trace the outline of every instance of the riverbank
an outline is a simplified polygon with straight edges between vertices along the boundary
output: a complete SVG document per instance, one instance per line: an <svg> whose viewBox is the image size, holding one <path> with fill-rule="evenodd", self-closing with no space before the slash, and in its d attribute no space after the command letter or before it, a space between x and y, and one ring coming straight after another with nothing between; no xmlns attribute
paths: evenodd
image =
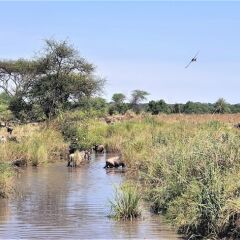
<svg viewBox="0 0 240 240"><path fill-rule="evenodd" d="M240 155L239 151L240 143L240 134L238 129L233 126L240 121L240 114L214 115L164 115L154 116L143 114L129 120L121 120L108 124L101 120L90 118L84 121L75 120L75 125L71 124L69 128L65 128L66 132L74 133L80 146L88 147L97 144L104 144L108 152L121 152L128 167L130 174L134 181L141 183L141 192L145 189L143 194L146 200L150 201L152 208L155 212L164 214L173 225L188 238L197 239L209 238L213 239L230 238L238 238L240 230L240 197L239 192L240 184L239 180L240 172Z"/></svg>
<svg viewBox="0 0 240 240"><path fill-rule="evenodd" d="M142 218L131 221L117 221L110 217L110 201L114 196L114 187L118 187L121 183L125 181L125 173L120 169L102 169L109 154L93 154L91 160L80 168L67 168L65 163L61 162L57 162L50 164L46 164L40 167L34 167L28 166L20 175L16 180L15 186L16 190L16 195L7 199L0 200L0 239L60 239L144 239L177 240L178 236L172 227L162 219L155 215L150 214L147 210L143 213Z"/></svg>
<svg viewBox="0 0 240 240"><path fill-rule="evenodd" d="M213 121L206 118L199 121L194 121L193 115L190 122L188 117L179 116L181 120L168 121L164 121L159 117L151 117L149 116L138 120L118 123L108 127L105 140L105 143L108 149L121 151L128 166L135 174L138 179L146 189L144 193L146 200L150 201L153 209L156 213L163 213L178 229L182 233L188 238L195 239L209 238L213 239L218 238L229 237L236 238L240 237L240 197L239 193L240 183L239 179L240 173L240 155L239 151L240 145L240 137L239 130L234 128L232 123L227 123L225 115L223 119L226 122Z"/></svg>
<svg viewBox="0 0 240 240"><path fill-rule="evenodd" d="M12 156L23 156L33 165L59 159L59 154L66 145L64 141L76 140L75 144L82 149L87 149L96 144L104 144L108 152L121 152L128 168L127 174L141 186L140 190L145 199L150 202L152 208L155 212L164 214L175 227L188 238L195 239L204 239L239 238L240 226L240 196L239 192L240 186L240 155L239 151L240 143L240 130L232 126L240 121L240 115L167 115L153 116L146 114L128 119L120 119L109 125L101 118L93 113L87 113L72 112L59 117L48 125L36 126L20 126L18 136L22 132L22 139L17 143L7 143L0 146L0 150L5 154L2 159L12 160ZM25 139L24 135L29 135Z"/></svg>
<svg viewBox="0 0 240 240"><path fill-rule="evenodd" d="M13 132L11 136L7 133L6 128L2 128L0 131L0 136L4 136L7 140L0 143L0 175L1 193L1 197L7 197L11 184L11 177L15 174L15 170L13 166L16 161L18 166L24 166L28 165L37 166L51 162L56 161L61 159L62 155L66 152L67 146L63 139L63 135L53 128L49 127L45 122L41 124L29 124L14 126L13 128Z"/></svg>

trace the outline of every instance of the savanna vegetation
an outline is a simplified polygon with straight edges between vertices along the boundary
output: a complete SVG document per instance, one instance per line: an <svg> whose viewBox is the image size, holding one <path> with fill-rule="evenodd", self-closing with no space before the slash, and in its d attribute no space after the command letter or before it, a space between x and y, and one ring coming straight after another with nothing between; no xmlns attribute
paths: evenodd
<svg viewBox="0 0 240 240"><path fill-rule="evenodd" d="M189 239L220 239L225 237L234 239L239 238L239 218L240 214L239 209L240 199L239 190L240 158L239 151L240 137L239 130L234 128L232 123L240 119L240 115L225 115L192 115L188 118L184 115L161 116L141 115L130 120L118 122L108 126L104 121L98 120L91 121L85 125L88 130L84 135L88 143L91 138L90 146L96 142L104 143L108 151L121 152L128 167L129 177L140 184L141 197L150 202L154 212L164 214L178 229L182 233ZM132 218L139 207L139 199L134 190L130 188L122 189L116 194L116 198L112 205L114 218Z"/></svg>
<svg viewBox="0 0 240 240"><path fill-rule="evenodd" d="M163 100L146 102L149 92L134 89L128 103L127 98L123 93L114 93L111 103L100 97L103 90L105 80L95 75L95 67L79 55L75 48L66 41L60 42L53 40L46 40L44 49L35 57L31 59L4 60L0 61L0 87L3 91L0 95L0 120L6 122L12 122L14 128L13 132L14 138L7 133L5 127L1 128L0 135L6 137L7 141L0 143L0 196L5 198L9 189L14 170L11 163L15 160L21 160L26 164L36 166L64 158L69 144L80 150L88 149L97 144L104 144L108 152L120 152L128 168L129 178L139 184L128 184L119 189L116 194L116 199L112 201L112 215L117 219L132 219L140 215L139 204L142 199L150 202L153 212L164 214L169 221L182 233L189 239L214 239L229 238L236 239L240 238L240 155L239 151L240 143L240 131L232 126L240 121L240 104L231 105L221 98L214 103L195 103L190 101L185 104L168 104Z"/></svg>

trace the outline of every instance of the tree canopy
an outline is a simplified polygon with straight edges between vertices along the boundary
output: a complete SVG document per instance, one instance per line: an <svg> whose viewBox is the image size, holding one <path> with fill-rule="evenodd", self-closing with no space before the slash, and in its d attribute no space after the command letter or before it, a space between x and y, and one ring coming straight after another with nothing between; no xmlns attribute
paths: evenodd
<svg viewBox="0 0 240 240"><path fill-rule="evenodd" d="M126 96L124 94L120 93L115 93L114 95L113 93L112 99L115 104L120 104L124 103L125 99L126 101Z"/></svg>
<svg viewBox="0 0 240 240"><path fill-rule="evenodd" d="M147 111L148 111L155 115L155 114L164 113L171 113L171 109L169 105L163 100L158 100L160 101L150 101L148 104Z"/></svg>
<svg viewBox="0 0 240 240"><path fill-rule="evenodd" d="M44 49L40 52L38 56L33 59L28 60L24 59L12 60L4 60L0 61L0 87L9 95L13 97L13 100L10 106L14 112L29 111L33 109L39 109L48 118L56 115L59 110L66 109L71 103L81 101L81 99L89 98L96 95L101 92L104 84L104 80L99 78L94 75L95 69L94 65L86 61L86 59L80 56L76 49L66 41L46 40Z"/></svg>
<svg viewBox="0 0 240 240"><path fill-rule="evenodd" d="M138 113L140 112L140 106L139 104L143 101L147 99L147 97L149 94L148 92L141 90L136 90L132 91L130 104L135 112Z"/></svg>

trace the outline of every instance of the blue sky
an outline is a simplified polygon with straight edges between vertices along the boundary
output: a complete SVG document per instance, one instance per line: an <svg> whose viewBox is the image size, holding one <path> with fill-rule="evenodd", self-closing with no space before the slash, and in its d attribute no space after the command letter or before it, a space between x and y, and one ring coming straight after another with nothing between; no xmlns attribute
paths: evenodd
<svg viewBox="0 0 240 240"><path fill-rule="evenodd" d="M129 97L132 90L137 89L146 90L151 94L148 99L163 99L169 103L192 101L214 102L221 96L231 103L240 103L240 13L240 2L172 2L98 2L0 2L0 58L10 59L33 56L43 45L43 39L50 38L55 38L60 40L69 39L85 58L97 65L97 73L107 79L104 97L110 99L113 93L121 91ZM191 58L199 50L198 62L193 64L188 69L184 68Z"/></svg>

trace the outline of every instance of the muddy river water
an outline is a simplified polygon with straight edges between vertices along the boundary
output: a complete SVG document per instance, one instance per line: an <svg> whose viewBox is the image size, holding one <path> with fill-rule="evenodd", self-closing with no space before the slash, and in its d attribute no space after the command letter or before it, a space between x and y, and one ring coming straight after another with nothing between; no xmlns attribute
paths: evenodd
<svg viewBox="0 0 240 240"><path fill-rule="evenodd" d="M0 200L0 239L65 239L69 238L78 239L162 239L177 239L178 237L172 228L158 216L152 215L146 209L143 213L143 218L132 222L126 221L116 221L108 217L110 210L109 200L114 198L114 187L120 184L124 178L124 173L120 170L107 170L103 169L104 163L107 156L103 155L93 156L91 162L77 169L67 168L65 162L57 163L39 167L29 167L21 173L17 180L16 193L13 197L4 200Z"/></svg>

